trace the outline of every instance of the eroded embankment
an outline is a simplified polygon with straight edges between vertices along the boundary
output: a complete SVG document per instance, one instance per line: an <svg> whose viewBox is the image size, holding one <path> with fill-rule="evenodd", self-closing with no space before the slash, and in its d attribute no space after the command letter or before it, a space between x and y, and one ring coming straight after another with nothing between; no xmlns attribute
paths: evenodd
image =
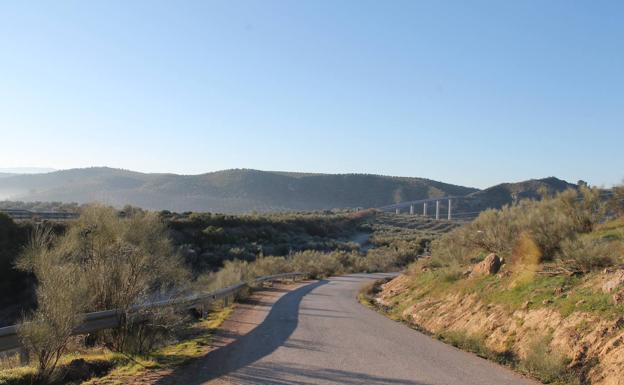
<svg viewBox="0 0 624 385"><path fill-rule="evenodd" d="M518 282L504 273L490 276L469 277L461 275L438 274L434 271L411 271L381 286L373 301L389 316L403 321L452 344L507 365L549 383L616 385L624 384L624 314L621 304L613 303L613 296L599 289L612 280L620 271L605 272L581 279L570 277L535 277L529 282Z"/></svg>

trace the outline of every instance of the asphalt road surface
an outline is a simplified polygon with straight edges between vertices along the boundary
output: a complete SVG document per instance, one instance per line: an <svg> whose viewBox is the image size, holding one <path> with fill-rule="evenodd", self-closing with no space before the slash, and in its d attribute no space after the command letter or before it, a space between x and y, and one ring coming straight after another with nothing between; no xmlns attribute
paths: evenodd
<svg viewBox="0 0 624 385"><path fill-rule="evenodd" d="M357 292L363 283L382 276L382 274L357 274L301 284L290 290L274 289L254 298L237 309L216 337L217 348L196 363L180 369L167 378L160 380L159 384L183 383L188 384L340 384L477 385L535 384L536 383L498 365L440 342L389 319L359 304L356 299Z"/></svg>

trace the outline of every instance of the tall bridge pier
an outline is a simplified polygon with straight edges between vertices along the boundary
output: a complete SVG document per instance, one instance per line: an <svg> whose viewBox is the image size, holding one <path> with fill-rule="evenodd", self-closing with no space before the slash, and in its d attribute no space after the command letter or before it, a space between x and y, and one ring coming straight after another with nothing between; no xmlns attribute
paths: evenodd
<svg viewBox="0 0 624 385"><path fill-rule="evenodd" d="M451 210L452 205L451 204L451 199L448 199L448 216L447 220L451 221L450 220L452 219Z"/></svg>
<svg viewBox="0 0 624 385"><path fill-rule="evenodd" d="M435 220L441 220L441 202L447 199L447 212L446 219L450 221L452 218L452 209L453 211L452 200L455 197L445 197L441 198L424 199L416 201L404 202L378 208L380 210L390 212L394 211L396 215L402 212L409 212L409 215L418 215L416 211L418 205L422 203L423 207L422 212L422 217L428 217L428 209L429 203L435 202Z"/></svg>

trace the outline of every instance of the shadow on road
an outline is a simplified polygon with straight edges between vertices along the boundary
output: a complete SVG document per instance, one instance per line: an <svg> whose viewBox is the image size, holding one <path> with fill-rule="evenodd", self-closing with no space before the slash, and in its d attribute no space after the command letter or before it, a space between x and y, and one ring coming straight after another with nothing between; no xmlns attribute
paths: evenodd
<svg viewBox="0 0 624 385"><path fill-rule="evenodd" d="M171 375L163 378L156 383L160 385L176 383L180 383L181 376L188 380L183 383L192 384L200 384L243 368L268 355L284 344L296 328L298 323L299 305L303 297L319 286L327 284L327 280L320 281L304 286L289 292L276 301L264 321L250 332L227 345L212 351L193 365L185 366L175 370Z"/></svg>
<svg viewBox="0 0 624 385"><path fill-rule="evenodd" d="M427 385L425 384L388 378L376 377L353 372L333 370L311 366L300 367L286 364L274 365L257 362L272 353L281 346L307 350L318 350L319 347L308 341L288 340L297 327L301 300L315 289L328 283L326 279L289 291L276 301L264 321L251 331L225 346L216 349L189 365L178 368L171 374L158 380L157 385L174 384L201 384L225 376L236 383L277 385L286 384L313 384L321 382L331 382L349 384L386 384Z"/></svg>
<svg viewBox="0 0 624 385"><path fill-rule="evenodd" d="M232 382L237 384L256 385L286 385L290 384L305 385L324 383L333 383L351 385L426 385L428 384L420 383L402 379L395 379L358 373L342 370L328 369L311 366L288 365L284 364L278 366L258 363L237 372L229 376Z"/></svg>

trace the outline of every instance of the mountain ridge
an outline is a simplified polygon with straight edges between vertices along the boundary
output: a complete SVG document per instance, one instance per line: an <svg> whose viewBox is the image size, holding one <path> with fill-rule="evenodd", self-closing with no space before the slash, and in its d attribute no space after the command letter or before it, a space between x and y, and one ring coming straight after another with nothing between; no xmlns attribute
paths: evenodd
<svg viewBox="0 0 624 385"><path fill-rule="evenodd" d="M531 197L537 185L553 186L557 191L563 186L575 186L556 178L527 181L514 184L502 184L483 190L423 178L357 173L339 174L305 173L248 169L231 169L192 175L184 175L169 173L143 173L130 170L105 167L91 167L55 171L51 173L10 175L0 178L0 199L28 201L52 201L85 203L97 201L119 207L128 204L154 210L189 211L205 211L235 213L255 211L300 211L338 208L377 207L403 201L449 196L475 196L477 201L496 200L496 204L503 204L515 190L526 191Z"/></svg>

